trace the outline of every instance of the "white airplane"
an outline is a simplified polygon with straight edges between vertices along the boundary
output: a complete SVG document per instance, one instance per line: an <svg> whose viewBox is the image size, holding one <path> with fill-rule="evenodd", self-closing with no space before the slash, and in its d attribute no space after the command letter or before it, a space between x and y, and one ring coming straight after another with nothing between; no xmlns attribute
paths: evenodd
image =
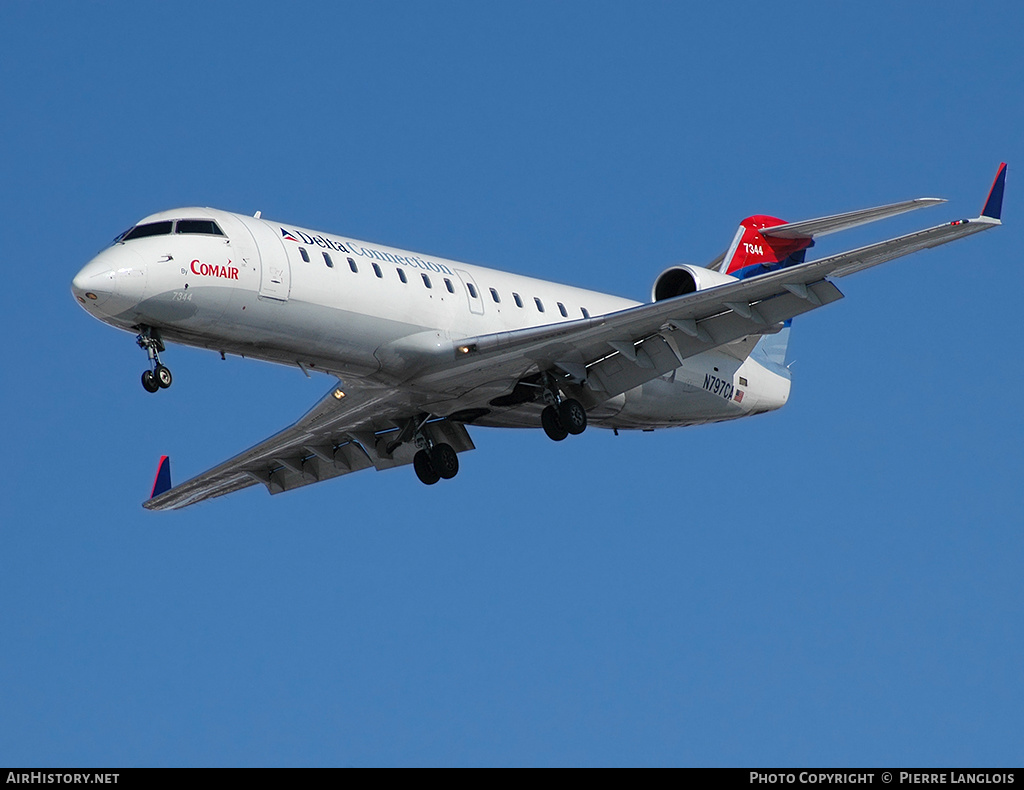
<svg viewBox="0 0 1024 790"><path fill-rule="evenodd" d="M380 470L411 463L419 479L428 485L456 476L460 453L474 448L466 425L541 428L557 442L592 425L613 429L653 429L734 419L777 409L786 404L791 384L785 356L791 318L843 298L831 280L999 225L1007 166L1001 164L980 217L962 219L813 261L804 260L816 237L946 201L930 197L790 224L762 214L744 219L727 251L706 266L674 265L658 275L648 304L267 220L206 208L183 208L150 215L119 236L73 278L74 297L93 317L134 334L151 361L141 380L149 393L170 386L173 377L160 358L167 341L328 373L339 381L294 425L186 482L172 487L168 458L161 458L151 497L143 505L152 510L176 509L261 483L272 495L370 467Z"/></svg>

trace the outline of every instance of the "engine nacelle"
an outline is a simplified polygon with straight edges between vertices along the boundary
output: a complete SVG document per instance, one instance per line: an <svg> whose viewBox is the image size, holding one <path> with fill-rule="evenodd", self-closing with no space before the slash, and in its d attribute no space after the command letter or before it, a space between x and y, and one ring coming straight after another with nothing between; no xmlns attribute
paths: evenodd
<svg viewBox="0 0 1024 790"><path fill-rule="evenodd" d="M660 301L736 281L735 277L698 266L681 264L669 268L664 271L656 278L652 291L652 301Z"/></svg>

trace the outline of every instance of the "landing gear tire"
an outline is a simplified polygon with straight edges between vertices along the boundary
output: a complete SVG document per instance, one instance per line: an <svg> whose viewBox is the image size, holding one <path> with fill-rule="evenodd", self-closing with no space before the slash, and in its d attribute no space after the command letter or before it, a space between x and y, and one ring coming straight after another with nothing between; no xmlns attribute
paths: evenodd
<svg viewBox="0 0 1024 790"><path fill-rule="evenodd" d="M143 372L141 379L143 387L147 392L154 393L160 389L160 385L153 371L147 370Z"/></svg>
<svg viewBox="0 0 1024 790"><path fill-rule="evenodd" d="M562 402L558 408L558 412L559 422L569 434L576 435L583 433L587 426L587 415L585 410L582 405L576 400L570 398Z"/></svg>
<svg viewBox="0 0 1024 790"><path fill-rule="evenodd" d="M160 388L166 388L170 387L173 379L170 370L166 367L158 364L153 373L153 376Z"/></svg>
<svg viewBox="0 0 1024 790"><path fill-rule="evenodd" d="M451 446L445 442L434 446L430 452L430 460L433 467L441 479L450 479L455 477L459 469L459 462L457 454Z"/></svg>
<svg viewBox="0 0 1024 790"><path fill-rule="evenodd" d="M434 485L441 477L432 462L430 453L426 450L420 450L414 455L413 464L415 472L420 481L426 485Z"/></svg>
<svg viewBox="0 0 1024 790"><path fill-rule="evenodd" d="M557 408L553 405L548 405L543 410L541 414L541 421L544 431L548 437L554 441L561 441L565 439L569 432L563 425Z"/></svg>

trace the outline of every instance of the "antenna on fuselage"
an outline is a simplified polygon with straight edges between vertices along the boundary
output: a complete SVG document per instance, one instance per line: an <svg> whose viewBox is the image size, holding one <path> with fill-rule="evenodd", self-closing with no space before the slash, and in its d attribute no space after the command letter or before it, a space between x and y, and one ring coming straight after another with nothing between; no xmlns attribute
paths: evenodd
<svg viewBox="0 0 1024 790"><path fill-rule="evenodd" d="M261 216L261 212L262 211L258 210L254 213L253 217L259 219Z"/></svg>

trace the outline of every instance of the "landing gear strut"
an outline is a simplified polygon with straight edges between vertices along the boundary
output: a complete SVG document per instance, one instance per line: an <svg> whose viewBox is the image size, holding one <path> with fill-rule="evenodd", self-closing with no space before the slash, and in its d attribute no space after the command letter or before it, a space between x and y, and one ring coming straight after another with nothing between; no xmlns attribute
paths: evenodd
<svg viewBox="0 0 1024 790"><path fill-rule="evenodd" d="M587 414L581 403L573 398L562 398L552 376L546 375L544 382L543 400L548 404L541 412L541 424L547 436L554 441L562 441L569 435L577 435L583 433L587 426Z"/></svg>
<svg viewBox="0 0 1024 790"><path fill-rule="evenodd" d="M144 327L141 333L137 336L136 341L139 346L147 352L151 368L143 373L141 378L143 387L149 392L154 393L160 389L170 387L173 380L170 370L161 363L159 354L166 349L156 330L150 327Z"/></svg>

